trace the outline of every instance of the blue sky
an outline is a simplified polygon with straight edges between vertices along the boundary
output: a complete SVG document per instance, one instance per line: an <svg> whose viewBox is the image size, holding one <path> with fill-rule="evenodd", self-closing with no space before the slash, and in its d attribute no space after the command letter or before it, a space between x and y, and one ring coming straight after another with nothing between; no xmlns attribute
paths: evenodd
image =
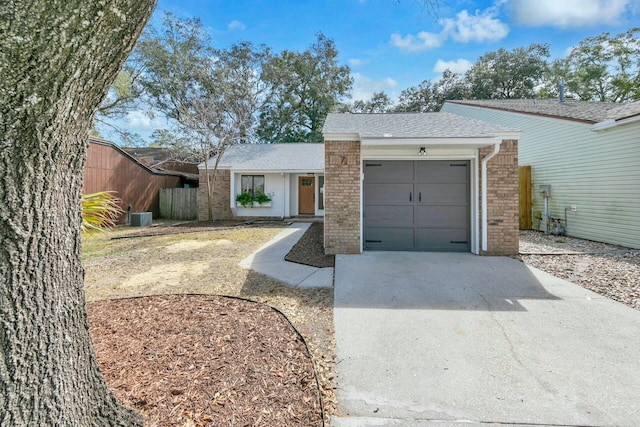
<svg viewBox="0 0 640 427"><path fill-rule="evenodd" d="M210 33L215 47L224 48L235 42L247 40L257 44L264 43L278 52L285 49L303 51L314 42L316 33L321 32L334 41L339 52L339 62L350 66L354 81L352 100L368 98L373 92L383 90L394 99L404 89L428 79L436 80L446 67L462 74L481 54L501 48L510 49L536 43L550 43L552 58L564 57L569 49L583 38L607 31L614 35L640 24L640 0L441 0L436 17L426 8L420 0L160 0L152 20L160 19L163 11L169 11L180 17L199 17ZM139 113L132 113L127 126L131 131L144 133L155 124Z"/></svg>

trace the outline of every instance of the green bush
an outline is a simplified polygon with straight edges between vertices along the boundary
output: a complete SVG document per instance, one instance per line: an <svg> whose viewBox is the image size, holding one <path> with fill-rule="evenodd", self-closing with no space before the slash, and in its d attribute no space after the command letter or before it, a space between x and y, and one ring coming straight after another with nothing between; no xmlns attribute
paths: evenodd
<svg viewBox="0 0 640 427"><path fill-rule="evenodd" d="M244 207L248 207L253 205L254 198L250 193L244 192L239 194L236 197L236 202L240 204Z"/></svg>
<svg viewBox="0 0 640 427"><path fill-rule="evenodd" d="M271 197L263 193L256 193L258 194L254 197L254 201L262 204L263 203L267 203L272 201Z"/></svg>

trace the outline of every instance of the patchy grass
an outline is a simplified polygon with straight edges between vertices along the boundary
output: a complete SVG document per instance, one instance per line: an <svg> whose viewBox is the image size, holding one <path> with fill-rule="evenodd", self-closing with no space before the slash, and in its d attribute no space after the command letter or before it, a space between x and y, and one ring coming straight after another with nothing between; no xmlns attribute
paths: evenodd
<svg viewBox="0 0 640 427"><path fill-rule="evenodd" d="M193 228L187 227L159 227L141 230L128 227L118 227L113 233L90 236L83 240L83 263L86 270L85 285L86 294L88 302L143 296L181 294L202 294L236 296L268 304L284 313L305 338L311 351L325 401L325 411L335 412L332 368L335 363L333 335L333 289L306 289L294 288L248 270L241 269L237 264L285 228L283 223L257 226L233 227L234 226ZM163 234L145 237L120 238L133 234Z"/></svg>

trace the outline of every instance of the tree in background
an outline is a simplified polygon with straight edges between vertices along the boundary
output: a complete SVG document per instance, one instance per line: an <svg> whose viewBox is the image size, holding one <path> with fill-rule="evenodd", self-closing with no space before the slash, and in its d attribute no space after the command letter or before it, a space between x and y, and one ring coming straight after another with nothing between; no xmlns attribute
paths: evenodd
<svg viewBox="0 0 640 427"><path fill-rule="evenodd" d="M137 57L137 52L134 50L129 57L123 68L118 74L107 95L99 107L96 113L93 129L93 134L99 135L95 124L99 123L112 129L120 136L124 143L124 145L131 146L143 144L141 136L130 132L114 124L117 120L125 118L131 111L140 110L143 99L143 88L140 82L140 77L144 69L142 59Z"/></svg>
<svg viewBox="0 0 640 427"><path fill-rule="evenodd" d="M151 29L136 47L145 64L145 70L141 78L141 83L153 109L172 121L172 129L156 133L168 146L195 154L204 163L207 189L208 220L214 220L212 205L217 168L220 159L229 145L255 141L255 122L257 114L270 99L272 91L270 84L263 77L263 70L272 57L266 46L257 48L247 42L236 44L227 49L212 49L209 37L198 19L182 19L168 13L164 17L162 33ZM215 162L213 169L209 169L208 159L215 154Z"/></svg>
<svg viewBox="0 0 640 427"><path fill-rule="evenodd" d="M501 48L494 52L490 52L480 56L476 63L467 71L465 78L470 89L470 96L474 99L495 99L528 98L536 96L536 87L541 84L548 66L546 59L549 55L549 44L532 44L526 47L515 48L511 52Z"/></svg>
<svg viewBox="0 0 640 427"><path fill-rule="evenodd" d="M613 37L608 33L586 38L579 43L570 53L567 58L561 61L556 65L565 69L565 78L569 92L582 100L593 101L625 102L640 99L640 28L636 27Z"/></svg>
<svg viewBox="0 0 640 427"><path fill-rule="evenodd" d="M369 100L356 100L350 108L349 112L356 113L385 113L390 111L393 106L393 102L385 92L381 91L382 92L375 92Z"/></svg>
<svg viewBox="0 0 640 427"><path fill-rule="evenodd" d="M352 83L349 67L337 65L337 52L334 42L318 33L316 42L308 49L301 53L286 50L271 60L266 68L265 82L274 88L274 96L262 109L257 133L263 141L272 143L285 142L323 142L321 130L327 114L335 108L341 98L348 96Z"/></svg>
<svg viewBox="0 0 640 427"><path fill-rule="evenodd" d="M106 95L155 5L154 0L112 0L105 2L78 0L5 0L0 3L0 141L0 274L0 426L133 426L142 424L141 418L132 411L121 406L109 390L100 372L90 338L86 311L81 258L81 194L88 135L96 110Z"/></svg>
<svg viewBox="0 0 640 427"><path fill-rule="evenodd" d="M447 69L443 73L441 78L434 83L429 80L425 80L417 86L410 87L404 90L400 93L398 105L393 110L397 112L436 112L440 110L446 100L459 99L464 99L468 97L469 90L465 80L462 76Z"/></svg>
<svg viewBox="0 0 640 427"><path fill-rule="evenodd" d="M429 112L436 111L437 107L433 91L433 83L429 80L425 80L418 85L410 87L404 90L400 93L398 103L395 108L395 112Z"/></svg>
<svg viewBox="0 0 640 427"><path fill-rule="evenodd" d="M433 89L437 111L443 106L444 102L448 100L465 99L469 97L469 92L470 92L468 84L464 76L446 69L443 73L441 78L434 84Z"/></svg>

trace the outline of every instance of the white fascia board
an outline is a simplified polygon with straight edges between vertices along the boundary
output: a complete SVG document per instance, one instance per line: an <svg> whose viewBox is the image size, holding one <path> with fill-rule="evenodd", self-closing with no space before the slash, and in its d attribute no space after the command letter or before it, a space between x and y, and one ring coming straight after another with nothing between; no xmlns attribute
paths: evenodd
<svg viewBox="0 0 640 427"><path fill-rule="evenodd" d="M361 138L359 133L323 133L324 141L360 141Z"/></svg>
<svg viewBox="0 0 640 427"><path fill-rule="evenodd" d="M420 146L430 147L453 148L457 147L466 148L482 148L494 145L497 141L501 141L505 139L518 139L521 132L513 132L511 133L506 133L493 137L478 137L456 138L367 138L362 140L362 145L365 146Z"/></svg>
<svg viewBox="0 0 640 427"><path fill-rule="evenodd" d="M594 124L591 128L592 131L599 131L626 124L638 121L640 121L640 115L634 116L626 119L618 120L610 119Z"/></svg>

